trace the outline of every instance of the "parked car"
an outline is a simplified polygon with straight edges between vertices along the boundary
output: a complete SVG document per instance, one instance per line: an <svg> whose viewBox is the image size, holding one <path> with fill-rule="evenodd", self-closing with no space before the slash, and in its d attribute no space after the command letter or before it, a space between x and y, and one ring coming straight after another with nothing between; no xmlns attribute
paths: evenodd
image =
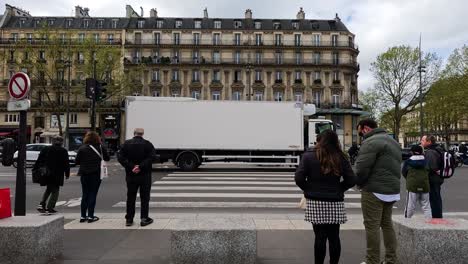
<svg viewBox="0 0 468 264"><path fill-rule="evenodd" d="M409 159L412 155L411 150L411 148L402 148L402 159L405 160Z"/></svg>
<svg viewBox="0 0 468 264"><path fill-rule="evenodd" d="M45 143L37 143L33 144L27 144L26 147L26 167L32 167L38 158L41 151L42 150L46 147L51 146L51 144ZM78 152L72 151L68 151L70 165L75 167L75 161L77 153ZM17 163L18 151L15 151L13 159L14 157L13 166L17 168Z"/></svg>

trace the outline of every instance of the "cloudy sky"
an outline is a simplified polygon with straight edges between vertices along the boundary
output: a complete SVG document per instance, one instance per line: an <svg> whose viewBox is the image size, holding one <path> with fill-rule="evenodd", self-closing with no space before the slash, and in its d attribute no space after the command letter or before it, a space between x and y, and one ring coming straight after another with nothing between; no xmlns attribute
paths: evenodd
<svg viewBox="0 0 468 264"><path fill-rule="evenodd" d="M207 6L210 17L243 17L246 9L252 9L254 18L278 18L293 19L301 6L305 10L307 19L333 19L337 12L350 31L356 35L356 42L359 46L360 52L358 58L361 68L359 79L359 88L365 90L373 86L373 79L369 71L369 66L379 53L384 52L388 47L402 44L414 46L418 45L420 32L422 36L422 47L425 52L435 52L445 60L454 49L468 43L468 0L330 0L326 1L312 0L214 0L126 0L83 0L79 1L73 0L5 0L8 4L23 8L35 16L69 16L73 14L74 6L79 5L90 8L90 16L125 16L125 5L130 4L139 13L142 6L147 17L151 8L157 8L159 16L174 17L202 17L202 10ZM5 7L0 5L0 13L4 12Z"/></svg>

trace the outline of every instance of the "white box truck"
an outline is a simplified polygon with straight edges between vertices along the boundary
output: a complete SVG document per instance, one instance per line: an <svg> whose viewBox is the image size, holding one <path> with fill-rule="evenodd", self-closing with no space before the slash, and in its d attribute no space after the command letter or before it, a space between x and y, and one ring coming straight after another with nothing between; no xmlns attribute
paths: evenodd
<svg viewBox="0 0 468 264"><path fill-rule="evenodd" d="M125 105L125 131L126 139L133 138L133 129L140 127L145 129L145 138L152 142L156 149L161 162L171 161L183 170L189 171L198 168L201 164L210 163L227 163L234 164L247 163L261 165L298 165L302 153L310 146L314 145L317 134L326 129L333 129L333 124L330 120L318 119L308 119L309 115L315 114L315 105L304 105L292 102L240 101L202 101L190 98L172 98L131 96L126 98Z"/></svg>

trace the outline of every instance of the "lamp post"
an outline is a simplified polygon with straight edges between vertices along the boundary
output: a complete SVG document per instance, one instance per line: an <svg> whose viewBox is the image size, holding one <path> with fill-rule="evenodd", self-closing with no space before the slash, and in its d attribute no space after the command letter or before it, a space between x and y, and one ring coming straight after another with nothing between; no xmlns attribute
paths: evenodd
<svg viewBox="0 0 468 264"><path fill-rule="evenodd" d="M69 56L69 60L65 61L64 67L68 67L67 94L66 114L66 119L65 138L65 145L68 150L70 146L69 144L70 138L69 132L70 120L70 100L71 80L71 60Z"/></svg>
<svg viewBox="0 0 468 264"><path fill-rule="evenodd" d="M251 73L250 75L252 67L250 64L247 64L247 77L248 91L248 95L249 101L252 101L252 98L253 94L251 90Z"/></svg>
<svg viewBox="0 0 468 264"><path fill-rule="evenodd" d="M420 34L419 47L419 64L418 68L419 76L419 92L420 112L420 136L423 137L424 135L424 119L423 114L424 116L423 109L423 97L422 78L422 73L425 72L425 66L422 65L422 60L421 41L421 36Z"/></svg>

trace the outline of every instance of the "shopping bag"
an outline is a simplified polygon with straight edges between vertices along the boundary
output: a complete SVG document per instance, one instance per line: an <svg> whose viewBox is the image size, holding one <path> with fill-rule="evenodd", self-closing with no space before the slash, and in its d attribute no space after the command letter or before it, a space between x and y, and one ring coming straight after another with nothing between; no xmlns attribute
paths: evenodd
<svg viewBox="0 0 468 264"><path fill-rule="evenodd" d="M107 162L106 162L103 160L101 160L101 171L100 176L101 180L107 178L108 178L108 173Z"/></svg>
<svg viewBox="0 0 468 264"><path fill-rule="evenodd" d="M5 188L4 189L0 189L0 219L5 218L11 217L12 216L11 211L10 188Z"/></svg>

